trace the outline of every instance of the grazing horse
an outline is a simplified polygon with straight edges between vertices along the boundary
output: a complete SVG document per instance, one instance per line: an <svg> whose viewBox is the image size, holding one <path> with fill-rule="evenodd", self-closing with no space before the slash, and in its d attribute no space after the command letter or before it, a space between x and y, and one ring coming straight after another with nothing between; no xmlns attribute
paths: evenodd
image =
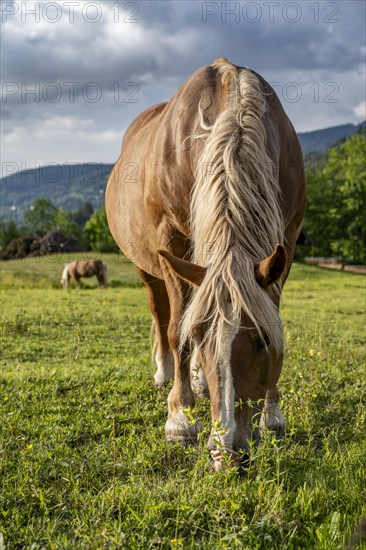
<svg viewBox="0 0 366 550"><path fill-rule="evenodd" d="M283 362L283 334L279 313L280 295L291 266L297 238L301 229L306 203L306 192L302 152L294 129L271 86L253 70L236 66L221 57L211 65L198 70L186 80L169 102L155 105L138 116L126 131L120 156L111 173L106 192L106 211L111 232L118 245L137 267L148 292L149 305L155 322L157 344L155 384L159 387L175 378L168 399L168 417L165 427L166 439L183 442L196 440L202 424L188 420L195 403L195 395L209 390L212 427L209 443L216 470L221 469L227 459L237 466L250 448L251 440L258 441L261 425L283 433L285 425L279 407L279 392L276 386Z"/></svg>
<svg viewBox="0 0 366 550"><path fill-rule="evenodd" d="M107 269L107 264L101 260L76 260L70 263L65 264L61 278L61 284L63 288L68 288L69 281L71 277L75 280L76 286L80 289L80 278L83 277L88 278L96 275L100 287L107 288L108 284Z"/></svg>

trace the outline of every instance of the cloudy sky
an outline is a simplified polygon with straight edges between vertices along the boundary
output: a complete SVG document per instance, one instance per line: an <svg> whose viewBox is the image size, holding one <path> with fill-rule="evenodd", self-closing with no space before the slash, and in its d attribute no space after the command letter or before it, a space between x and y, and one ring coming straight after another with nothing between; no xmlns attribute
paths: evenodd
<svg viewBox="0 0 366 550"><path fill-rule="evenodd" d="M1 56L2 74L2 176L17 168L32 168L37 164L79 162L114 162L118 156L123 133L135 116L150 105L169 99L184 80L198 67L209 64L217 57L223 56L237 64L255 69L274 86L297 131L307 131L340 124L361 122L365 117L365 2L361 0L316 1L312 0L285 1L281 0L229 2L173 1L108 1L68 0L28 2L1 0L2 18Z"/></svg>

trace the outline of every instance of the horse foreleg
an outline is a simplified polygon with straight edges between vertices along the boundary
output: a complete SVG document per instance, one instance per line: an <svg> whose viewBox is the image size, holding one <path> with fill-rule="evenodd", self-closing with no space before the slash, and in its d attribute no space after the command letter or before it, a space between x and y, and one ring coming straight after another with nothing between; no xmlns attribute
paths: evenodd
<svg viewBox="0 0 366 550"><path fill-rule="evenodd" d="M279 408L280 393L276 385L274 387L268 390L266 394L264 405L260 421L261 428L267 428L275 433L277 438L283 437L285 434L286 425L285 424L285 420Z"/></svg>
<svg viewBox="0 0 366 550"><path fill-rule="evenodd" d="M191 358L190 364L191 386L194 393L196 397L209 397L209 390L208 386L203 370L201 362L201 358L197 347L195 347Z"/></svg>
<svg viewBox="0 0 366 550"><path fill-rule="evenodd" d="M170 318L170 313L169 300L164 281L150 275L142 270L138 269L139 274L144 283L148 293L148 304L153 317L153 322L150 335L151 350L156 362L157 370L154 376L155 386L160 387L169 382L174 377L174 362L172 353L169 344L167 332Z"/></svg>
<svg viewBox="0 0 366 550"><path fill-rule="evenodd" d="M108 288L108 276L107 265L103 262L101 271L96 273L96 275L98 282L100 288Z"/></svg>
<svg viewBox="0 0 366 550"><path fill-rule="evenodd" d="M186 349L180 350L179 331L180 320L188 301L191 290L188 284L179 279L170 269L161 258L162 269L170 304L170 318L168 330L168 336L170 347L172 351L174 359L174 383L168 398L168 419L165 426L166 439L183 443L192 443L197 440L197 436L202 427L201 423L196 421L193 416L192 411L195 404L195 398L191 387L190 376L190 350Z"/></svg>

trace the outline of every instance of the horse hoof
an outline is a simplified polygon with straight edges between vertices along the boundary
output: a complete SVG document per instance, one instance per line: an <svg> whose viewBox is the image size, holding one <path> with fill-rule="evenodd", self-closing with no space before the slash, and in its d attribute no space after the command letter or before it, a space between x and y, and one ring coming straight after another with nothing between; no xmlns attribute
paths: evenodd
<svg viewBox="0 0 366 550"><path fill-rule="evenodd" d="M176 415L169 417L165 426L165 430L166 440L176 442L184 445L195 444L198 438L198 434L202 431L202 423L199 421L192 423L189 422L187 417L182 411Z"/></svg>
<svg viewBox="0 0 366 550"><path fill-rule="evenodd" d="M157 368L156 372L154 376L154 384L158 389L166 385L173 379L174 375L174 366L173 361L169 358L164 360L160 359L156 359Z"/></svg>
<svg viewBox="0 0 366 550"><path fill-rule="evenodd" d="M277 426L270 428L269 429L273 432L276 439L282 439L285 437L286 433L286 428L285 424L278 424Z"/></svg>
<svg viewBox="0 0 366 550"><path fill-rule="evenodd" d="M164 374L159 372L154 375L154 386L157 388L161 388L165 386L171 381L172 377L164 375Z"/></svg>
<svg viewBox="0 0 366 550"><path fill-rule="evenodd" d="M240 473L244 473L247 462L246 457L236 451L227 449L216 449L211 451L211 456L215 472L218 472L222 470L232 470L236 469Z"/></svg>
<svg viewBox="0 0 366 550"><path fill-rule="evenodd" d="M271 433L272 432L276 439L280 439L285 437L286 431L286 426L285 419L277 407L274 413L263 412L261 416L260 422L260 426L262 430L268 429Z"/></svg>

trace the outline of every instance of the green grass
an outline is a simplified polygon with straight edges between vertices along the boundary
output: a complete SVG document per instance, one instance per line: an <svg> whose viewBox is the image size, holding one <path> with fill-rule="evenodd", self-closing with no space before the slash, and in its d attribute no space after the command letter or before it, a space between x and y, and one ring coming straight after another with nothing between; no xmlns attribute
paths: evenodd
<svg viewBox="0 0 366 550"><path fill-rule="evenodd" d="M89 549L109 548L158 549L312 549L329 550L343 548L358 520L366 513L366 473L364 320L365 279L358 275L333 272L296 264L284 292L282 308L286 341L286 357L280 385L283 395L282 408L288 423L287 439L277 442L266 436L254 454L246 478L229 471L213 474L205 444L210 426L208 400L198 402L197 411L204 424L204 436L197 447L182 447L164 441L168 388L158 391L152 387L153 368L149 350L150 316L147 309L144 289L139 287L131 265L107 257L114 287L106 290L93 289L91 280L80 290L61 291L58 286L64 258L7 262L1 264L3 275L2 295L3 358L0 385L0 528L6 548Z"/></svg>

